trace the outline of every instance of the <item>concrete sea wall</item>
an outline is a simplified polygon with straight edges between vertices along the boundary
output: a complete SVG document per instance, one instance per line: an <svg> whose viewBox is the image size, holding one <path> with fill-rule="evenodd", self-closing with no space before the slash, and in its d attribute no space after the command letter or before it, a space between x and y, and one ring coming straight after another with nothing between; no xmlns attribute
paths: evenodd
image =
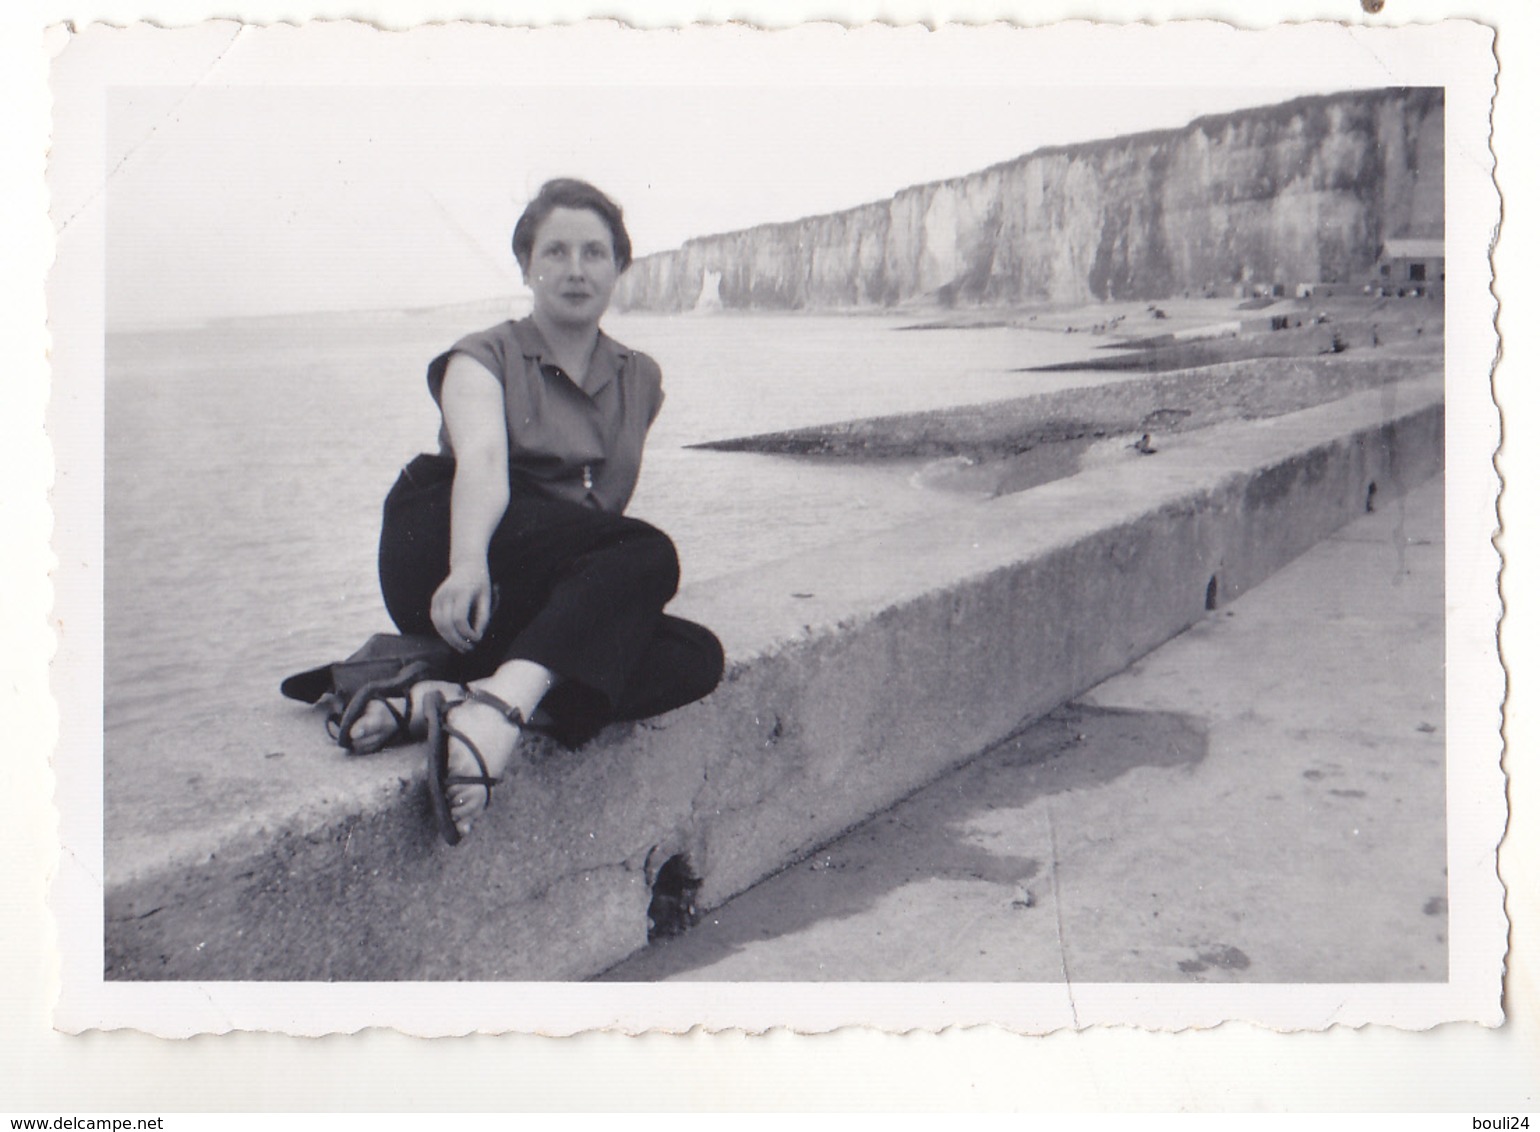
<svg viewBox="0 0 1540 1132"><path fill-rule="evenodd" d="M1243 283L1349 282L1367 276L1385 238L1443 235L1443 92L1433 88L1399 88L1304 98L1273 106L1202 118L1184 128L1042 150L966 176L905 189L890 199L843 211L687 241L680 249L640 258L622 279L616 297L622 308L673 312L707 308L801 310L883 307L915 301L958 305L1162 298L1186 290Z"/></svg>
<svg viewBox="0 0 1540 1132"><path fill-rule="evenodd" d="M1381 508L1443 466L1442 379L1430 376L1384 386L1263 422L1231 421L1173 436L1151 458L1136 455L965 511L957 511L686 591L674 607L717 628L730 656L725 683L707 700L654 720L610 730L578 753L532 749L465 844L452 850L433 839L417 748L355 760L274 760L271 773L301 775L286 811L260 814L232 799L228 815L192 815L177 829L110 830L105 964L109 979L292 980L573 979L594 975L646 944L653 900L673 874L699 882L686 895L702 910L726 900L1120 670L1363 512L1371 493ZM319 747L312 718L299 713L286 726Z"/></svg>

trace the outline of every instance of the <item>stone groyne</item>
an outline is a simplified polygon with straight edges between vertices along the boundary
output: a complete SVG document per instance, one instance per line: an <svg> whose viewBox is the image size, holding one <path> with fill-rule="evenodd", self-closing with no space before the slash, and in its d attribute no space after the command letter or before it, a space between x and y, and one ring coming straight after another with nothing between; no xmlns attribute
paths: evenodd
<svg viewBox="0 0 1540 1132"><path fill-rule="evenodd" d="M966 306L1143 299L1245 283L1349 282L1367 276L1387 237L1443 236L1443 91L1435 88L1393 88L1313 97L1196 120L1185 128L1041 150L966 176L905 189L890 199L844 211L691 240L678 249L637 259L620 283L616 300L625 309L674 312L708 309L811 310L877 308L915 302Z"/></svg>
<svg viewBox="0 0 1540 1132"><path fill-rule="evenodd" d="M1227 421L1267 419L1361 391L1393 385L1405 377L1409 362L1405 357L1347 356L1242 359L1162 376L1140 378L1096 387L1076 387L1005 402L861 419L702 443L695 447L717 450L866 459L960 456L980 461L1010 458L1049 444L1153 433L1185 432Z"/></svg>

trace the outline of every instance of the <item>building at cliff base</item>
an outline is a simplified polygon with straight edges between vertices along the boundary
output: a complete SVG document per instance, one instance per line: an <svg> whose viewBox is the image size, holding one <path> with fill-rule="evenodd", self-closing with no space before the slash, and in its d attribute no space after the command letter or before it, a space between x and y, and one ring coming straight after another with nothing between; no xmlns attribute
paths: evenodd
<svg viewBox="0 0 1540 1132"><path fill-rule="evenodd" d="M1384 293L1431 295L1441 295L1444 287L1445 273L1445 257L1443 240L1430 238L1393 238L1386 240L1378 264L1374 281Z"/></svg>

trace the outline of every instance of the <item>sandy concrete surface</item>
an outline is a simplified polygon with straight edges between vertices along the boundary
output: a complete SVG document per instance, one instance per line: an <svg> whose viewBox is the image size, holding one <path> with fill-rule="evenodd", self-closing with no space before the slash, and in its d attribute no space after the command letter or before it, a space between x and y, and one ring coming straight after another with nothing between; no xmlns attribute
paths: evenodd
<svg viewBox="0 0 1540 1132"><path fill-rule="evenodd" d="M695 929L653 946L607 973L607 979L1162 982L1418 982L1447 976L1442 476L1345 527L1256 588L1210 613L1192 629L1000 746L707 915Z"/></svg>

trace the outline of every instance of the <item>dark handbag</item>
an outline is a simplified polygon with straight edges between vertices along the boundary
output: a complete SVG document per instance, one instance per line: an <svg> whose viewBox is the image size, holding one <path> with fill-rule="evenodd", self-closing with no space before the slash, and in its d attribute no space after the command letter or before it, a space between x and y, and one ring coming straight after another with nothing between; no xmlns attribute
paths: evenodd
<svg viewBox="0 0 1540 1132"><path fill-rule="evenodd" d="M412 679L451 679L456 654L445 641L435 636L375 634L358 650L344 660L291 675L281 682L280 691L287 697L314 705L328 696L335 696L346 703L366 684L399 680L409 668L415 668Z"/></svg>

